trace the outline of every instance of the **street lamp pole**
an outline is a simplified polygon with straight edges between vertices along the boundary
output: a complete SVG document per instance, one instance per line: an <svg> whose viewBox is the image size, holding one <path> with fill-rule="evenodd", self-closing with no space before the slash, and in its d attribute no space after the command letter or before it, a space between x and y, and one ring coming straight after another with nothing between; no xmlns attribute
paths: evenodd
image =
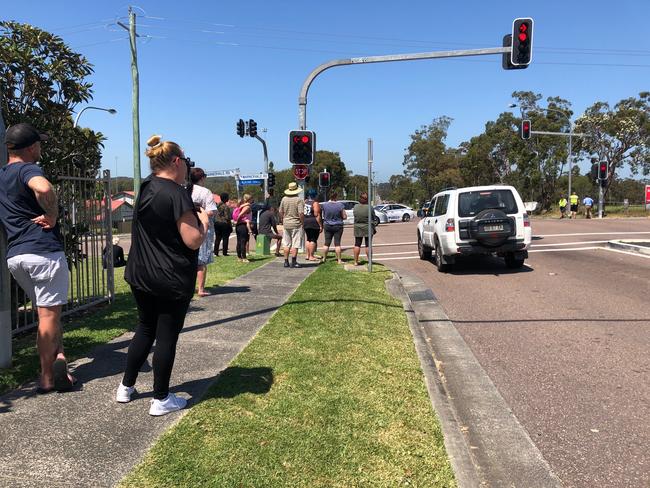
<svg viewBox="0 0 650 488"><path fill-rule="evenodd" d="M116 109L110 108L104 108L92 106L89 106L85 107L79 112L75 118L74 125L73 123L73 128L77 128L79 120L83 112L90 109L96 110L105 111L113 115L117 113Z"/></svg>

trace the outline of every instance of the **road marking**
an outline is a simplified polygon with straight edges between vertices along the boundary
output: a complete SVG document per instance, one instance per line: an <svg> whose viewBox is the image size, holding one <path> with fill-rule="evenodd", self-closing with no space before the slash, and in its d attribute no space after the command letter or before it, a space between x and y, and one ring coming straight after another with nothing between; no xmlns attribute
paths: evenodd
<svg viewBox="0 0 650 488"><path fill-rule="evenodd" d="M606 247L605 248L601 248L608 251L620 253L648 259L650 259L650 255L641 254L622 250Z"/></svg>
<svg viewBox="0 0 650 488"><path fill-rule="evenodd" d="M404 257L385 258L384 258L377 260L382 262L384 261L395 260L416 259L420 259L419 256L406 256Z"/></svg>
<svg viewBox="0 0 650 488"><path fill-rule="evenodd" d="M372 246L373 248L376 247L391 246L408 245L417 245L417 241L413 242L409 242L393 243L388 243L376 244L373 242Z"/></svg>
<svg viewBox="0 0 650 488"><path fill-rule="evenodd" d="M373 257L380 256L398 255L411 254L416 254L419 252L417 251L404 251L404 252L384 253L373 253Z"/></svg>
<svg viewBox="0 0 650 488"><path fill-rule="evenodd" d="M536 247L558 246L576 245L585 244L595 244L606 243L610 241L608 240L604 240L600 241L580 241L564 243L542 244L531 244L531 248L532 247L538 248Z"/></svg>
<svg viewBox="0 0 650 488"><path fill-rule="evenodd" d="M601 247L595 246L591 246L589 247L570 248L554 249L550 249L530 250L528 251L529 253L534 252L555 252L576 251L589 250L600 249L604 249Z"/></svg>
<svg viewBox="0 0 650 488"><path fill-rule="evenodd" d="M581 233L554 234L538 235L534 235L533 238L538 237L561 237L578 236L601 235L623 235L646 234L650 234L650 231L629 232L603 232Z"/></svg>

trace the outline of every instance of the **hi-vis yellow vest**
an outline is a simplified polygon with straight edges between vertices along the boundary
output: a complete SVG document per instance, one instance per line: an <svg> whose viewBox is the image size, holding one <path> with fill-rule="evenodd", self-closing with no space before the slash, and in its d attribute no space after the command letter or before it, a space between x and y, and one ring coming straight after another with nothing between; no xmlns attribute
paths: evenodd
<svg viewBox="0 0 650 488"><path fill-rule="evenodd" d="M577 205L579 201L579 197L576 195L571 195L570 198L571 205Z"/></svg>

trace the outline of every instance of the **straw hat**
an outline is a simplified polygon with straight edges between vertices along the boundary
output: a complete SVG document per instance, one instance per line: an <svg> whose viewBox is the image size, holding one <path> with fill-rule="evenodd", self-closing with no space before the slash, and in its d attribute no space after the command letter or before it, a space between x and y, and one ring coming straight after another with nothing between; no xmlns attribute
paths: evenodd
<svg viewBox="0 0 650 488"><path fill-rule="evenodd" d="M290 182L287 189L284 191L285 195L290 196L296 195L300 193L302 191L301 190L295 182Z"/></svg>

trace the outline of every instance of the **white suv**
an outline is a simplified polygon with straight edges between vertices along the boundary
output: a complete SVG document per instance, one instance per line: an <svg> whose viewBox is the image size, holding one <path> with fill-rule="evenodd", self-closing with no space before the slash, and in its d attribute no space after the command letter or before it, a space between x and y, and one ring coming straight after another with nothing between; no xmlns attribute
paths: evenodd
<svg viewBox="0 0 650 488"><path fill-rule="evenodd" d="M418 251L421 259L429 259L435 251L435 263L439 271L447 271L457 257L480 254L494 254L505 258L505 265L510 268L521 268L527 256L532 237L529 217L526 211L522 200L514 186L493 185L444 190L434 196L429 205L429 209L417 226Z"/></svg>

